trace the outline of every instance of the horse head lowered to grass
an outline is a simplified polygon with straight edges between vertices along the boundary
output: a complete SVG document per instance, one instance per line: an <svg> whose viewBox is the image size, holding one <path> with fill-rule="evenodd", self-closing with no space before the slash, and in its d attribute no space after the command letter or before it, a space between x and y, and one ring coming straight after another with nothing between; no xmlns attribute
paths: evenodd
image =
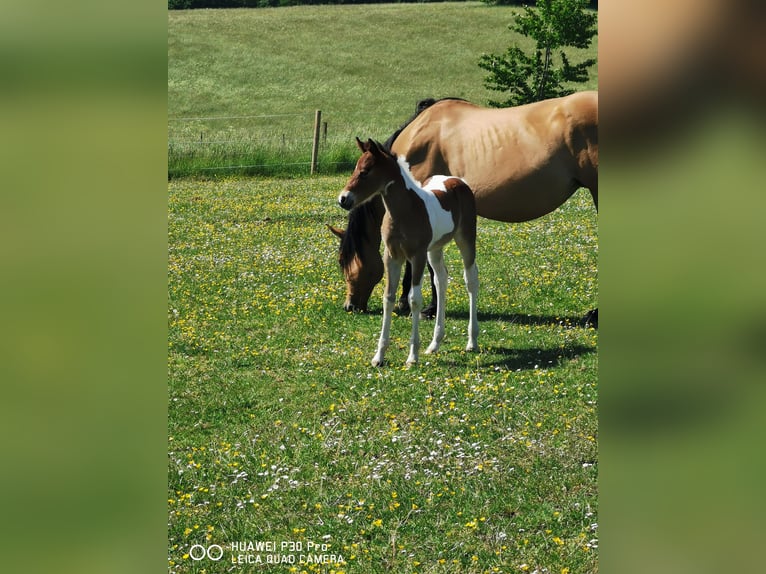
<svg viewBox="0 0 766 574"><path fill-rule="evenodd" d="M365 143L356 138L362 154L351 177L338 198L339 205L348 210L367 203L374 198L381 197L385 212L380 230L385 246L383 257L386 285L383 301L383 324L377 348L372 364L378 367L384 363L386 350L389 345L392 313L402 266L407 261L412 266L412 287L409 293L409 303L412 310L412 329L407 365L418 363L420 311L423 305L421 283L427 260L434 270L434 277L438 298L437 314L432 341L426 352L431 353L438 351L445 334L445 298L447 282L447 272L443 255L443 247L453 239L457 245L464 264L464 277L469 296L469 321L467 351L477 350L478 325L477 314L478 272L476 261L476 210L474 196L464 181L456 177L446 176L433 176L423 187L414 179L404 158L397 158L376 142L369 140Z"/></svg>
<svg viewBox="0 0 766 574"><path fill-rule="evenodd" d="M484 108L459 99L425 100L419 103L415 115L384 144L395 156L404 155L415 180L422 181L435 174L458 176L466 181L474 194L478 216L505 222L522 222L538 218L557 209L581 187L588 188L597 208L598 201L598 92L590 91L511 108ZM351 210L346 231L333 230L341 238L339 258L346 280L345 310L366 310L370 294L383 275L380 251L380 228L385 210L379 198ZM400 303L407 302L406 286Z"/></svg>

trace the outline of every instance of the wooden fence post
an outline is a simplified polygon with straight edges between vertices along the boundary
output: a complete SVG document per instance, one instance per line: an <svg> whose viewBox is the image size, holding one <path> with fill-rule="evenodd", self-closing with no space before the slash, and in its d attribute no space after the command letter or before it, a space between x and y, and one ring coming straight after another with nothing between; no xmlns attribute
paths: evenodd
<svg viewBox="0 0 766 574"><path fill-rule="evenodd" d="M315 115L314 132L311 162L311 170L310 172L312 175L316 173L317 169L318 157L318 151L320 130L321 120L321 111L317 109Z"/></svg>

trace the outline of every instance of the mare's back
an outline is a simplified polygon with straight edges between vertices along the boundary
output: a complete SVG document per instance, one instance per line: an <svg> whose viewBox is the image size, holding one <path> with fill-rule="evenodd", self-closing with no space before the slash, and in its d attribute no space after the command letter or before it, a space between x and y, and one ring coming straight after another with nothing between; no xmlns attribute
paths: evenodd
<svg viewBox="0 0 766 574"><path fill-rule="evenodd" d="M484 108L464 101L443 100L426 109L402 131L392 146L394 153L406 155L414 176L422 181L433 175L453 175L464 178L473 189L480 215L505 221L524 221L544 215L561 205L575 190L579 160L573 147L573 134L578 134L576 146L583 146L582 133L593 132L586 139L596 138L597 110L597 92L585 92L511 108Z"/></svg>

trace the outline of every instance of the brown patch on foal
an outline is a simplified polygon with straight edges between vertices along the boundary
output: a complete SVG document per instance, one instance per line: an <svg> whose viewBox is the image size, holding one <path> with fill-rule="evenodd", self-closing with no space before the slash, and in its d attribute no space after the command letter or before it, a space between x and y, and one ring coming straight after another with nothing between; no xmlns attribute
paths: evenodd
<svg viewBox="0 0 766 574"><path fill-rule="evenodd" d="M454 228L457 229L460 227L460 217L462 212L460 204L460 195L458 188L467 184L456 178L445 180L444 185L447 191L430 188L427 182L424 188L429 190L438 200L443 209L450 212L453 220Z"/></svg>

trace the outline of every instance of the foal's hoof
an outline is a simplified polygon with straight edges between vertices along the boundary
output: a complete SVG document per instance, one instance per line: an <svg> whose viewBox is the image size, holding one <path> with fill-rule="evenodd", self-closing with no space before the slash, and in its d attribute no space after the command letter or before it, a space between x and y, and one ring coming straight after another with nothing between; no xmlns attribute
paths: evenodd
<svg viewBox="0 0 766 574"><path fill-rule="evenodd" d="M375 367L381 367L385 364L385 359L376 355L371 361L371 365Z"/></svg>

